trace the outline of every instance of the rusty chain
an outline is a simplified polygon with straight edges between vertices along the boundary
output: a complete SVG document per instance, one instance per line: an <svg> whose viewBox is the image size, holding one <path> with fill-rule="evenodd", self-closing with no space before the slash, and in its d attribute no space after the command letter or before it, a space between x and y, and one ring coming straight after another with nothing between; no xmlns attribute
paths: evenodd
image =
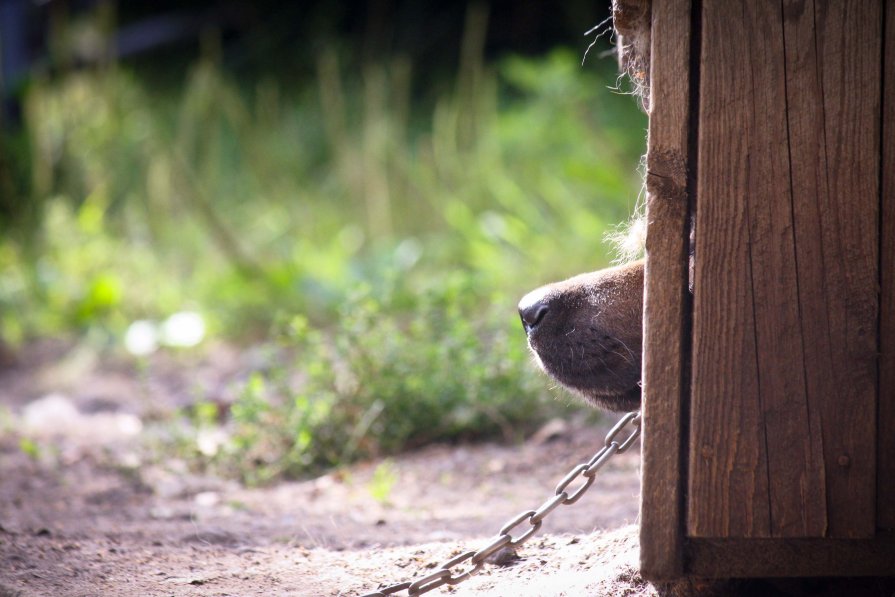
<svg viewBox="0 0 895 597"><path fill-rule="evenodd" d="M596 474L611 457L627 451L640 435L641 427L641 412L628 412L606 435L603 446L588 462L577 465L557 484L553 496L542 503L537 509L524 511L511 519L500 529L497 535L478 551L467 551L450 559L433 572L417 579L381 588L361 597L385 597L395 595L406 590L407 597L413 597L426 593L444 585L457 585L480 571L489 557L505 548L516 548L529 539L540 529L545 518L560 505L571 505L578 501L594 482ZM620 441L615 438L629 425L634 428L627 437ZM531 525L514 538L511 534L516 528L526 522ZM566 489L581 476L584 480L575 490ZM468 569L455 573L452 569L468 561Z"/></svg>

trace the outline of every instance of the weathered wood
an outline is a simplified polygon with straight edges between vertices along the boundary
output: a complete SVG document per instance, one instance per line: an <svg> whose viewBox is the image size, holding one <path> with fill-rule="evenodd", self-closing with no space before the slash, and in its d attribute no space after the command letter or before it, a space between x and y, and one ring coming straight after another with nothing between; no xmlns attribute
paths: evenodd
<svg viewBox="0 0 895 597"><path fill-rule="evenodd" d="M826 539L701 539L688 541L686 573L703 578L854 576L895 576L895 536L887 535L870 540Z"/></svg>
<svg viewBox="0 0 895 597"><path fill-rule="evenodd" d="M647 248L644 321L644 345L661 349L645 351L643 365L644 422L643 455L643 487L641 509L641 573L649 579L677 578L683 571L683 446L682 441L684 426L682 408L686 390L687 341L689 301L688 282L689 223L688 209L690 122L690 73L691 12L690 1L654 0L652 7L652 99L647 160Z"/></svg>
<svg viewBox="0 0 895 597"><path fill-rule="evenodd" d="M840 0L826 3L784 1L782 8L765 3L705 3L702 16L697 249L693 344L693 386L690 429L688 532L694 537L869 537L874 529L876 362L878 175L880 4Z"/></svg>
<svg viewBox="0 0 895 597"><path fill-rule="evenodd" d="M783 0L779 3L664 1L653 3L652 101L648 163L648 255L646 285L644 379L644 447L641 549L645 577L666 580L684 574L719 577L865 575L895 575L895 528L895 234L895 0ZM693 302L682 289L688 215L698 210Z"/></svg>
<svg viewBox="0 0 895 597"><path fill-rule="evenodd" d="M879 293L879 167L880 115L881 2L841 0L813 3L814 38L821 89L821 120L814 125L823 131L822 139L805 138L805 143L821 142L824 168L815 190L810 183L796 206L797 247L806 249L819 237L820 247L799 256L803 332L806 347L812 350L806 362L812 408L819 411L822 422L829 537L868 537L874 534L876 493L877 326ZM806 179L816 174L805 164Z"/></svg>
<svg viewBox="0 0 895 597"><path fill-rule="evenodd" d="M844 141L852 126L878 131L871 109L879 90L874 84L879 74L864 71L865 82L861 89L842 89L843 84L841 68L858 68L852 61L862 61L871 68L880 49L872 44L859 44L862 35L877 41L873 12L860 16L860 10L845 11L845 2L817 3L786 0L783 7L786 56L786 105L788 117L793 216L797 251L798 295L810 416L809 436L813 455L822 468L816 474L822 482L819 497L826 500L829 513L829 537L871 537L874 528L873 487L874 466L872 433L875 384L873 322L875 317L874 276L878 269L875 250L877 220L873 144L867 137L854 137L854 143ZM848 325L849 296L860 295L860 322L854 329ZM853 191L842 185L843 159L870 181L850 179ZM856 345L849 335L862 326L867 333ZM846 219L856 225L849 233L842 227ZM839 464L842 457L848 458L848 467ZM834 105L837 115L831 118L828 113ZM853 433L858 427L863 430L861 438ZM850 240L852 234L861 234L864 238Z"/></svg>
<svg viewBox="0 0 895 597"><path fill-rule="evenodd" d="M879 528L895 530L895 449L895 1L889 0L885 8L886 20L884 27L885 48L883 61L884 71L882 142L881 260L880 367L878 445L877 520Z"/></svg>
<svg viewBox="0 0 895 597"><path fill-rule="evenodd" d="M822 448L819 417L810 417L804 365L805 358L798 298L800 294L793 219L787 115L787 65L780 6L765 2L744 2L742 14L748 40L750 91L750 153L747 173L748 189L746 196L750 243L748 259L752 272L752 298L754 309L756 356L758 371L758 402L762 419L768 473L769 535L787 537L823 536L826 525L826 507L824 496Z"/></svg>
<svg viewBox="0 0 895 597"><path fill-rule="evenodd" d="M771 527L765 437L758 393L758 378L748 204L750 177L749 163L754 125L750 73L750 39L740 3L707 3L703 6L700 69L697 193L698 201L693 327L693 371L690 415L688 533L694 536L734 537L769 536ZM741 14L729 14L734 6Z"/></svg>

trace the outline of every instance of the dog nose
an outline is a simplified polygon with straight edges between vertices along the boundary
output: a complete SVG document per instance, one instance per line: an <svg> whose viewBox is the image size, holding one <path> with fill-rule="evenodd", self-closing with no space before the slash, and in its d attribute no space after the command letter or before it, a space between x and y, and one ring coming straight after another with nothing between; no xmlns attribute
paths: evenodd
<svg viewBox="0 0 895 597"><path fill-rule="evenodd" d="M526 332L529 333L536 328L539 323L541 322L548 311L548 306L542 302L537 302L523 307L520 304L519 311L523 326Z"/></svg>

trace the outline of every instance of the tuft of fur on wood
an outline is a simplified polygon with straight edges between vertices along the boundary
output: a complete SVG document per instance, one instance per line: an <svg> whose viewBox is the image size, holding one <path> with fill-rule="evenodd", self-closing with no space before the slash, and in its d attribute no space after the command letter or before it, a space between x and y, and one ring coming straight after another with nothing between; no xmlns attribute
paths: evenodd
<svg viewBox="0 0 895 597"><path fill-rule="evenodd" d="M612 0L612 19L620 70L626 74L633 86L633 94L640 98L642 110L649 112L650 104L650 46L651 2L647 0ZM629 221L605 236L613 246L616 254L615 263L625 263L644 257L646 238L646 220L644 212L644 204L641 198L635 207L634 215ZM640 166L645 173L645 160Z"/></svg>
<svg viewBox="0 0 895 597"><path fill-rule="evenodd" d="M612 5L613 26L616 32L617 48L620 69L628 75L634 87L634 93L640 98L643 109L649 112L650 90L650 53L651 37L650 33L651 13L651 3L647 0L613 0Z"/></svg>

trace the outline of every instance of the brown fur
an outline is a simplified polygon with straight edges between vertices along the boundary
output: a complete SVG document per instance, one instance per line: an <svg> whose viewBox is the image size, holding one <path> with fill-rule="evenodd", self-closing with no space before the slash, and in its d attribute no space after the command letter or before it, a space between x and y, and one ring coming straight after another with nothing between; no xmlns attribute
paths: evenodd
<svg viewBox="0 0 895 597"><path fill-rule="evenodd" d="M581 275L536 289L525 296L519 303L519 309L530 347L542 368L564 386L583 396L594 405L615 411L633 410L639 407L641 398L641 368L644 265L643 260L624 265Z"/></svg>

